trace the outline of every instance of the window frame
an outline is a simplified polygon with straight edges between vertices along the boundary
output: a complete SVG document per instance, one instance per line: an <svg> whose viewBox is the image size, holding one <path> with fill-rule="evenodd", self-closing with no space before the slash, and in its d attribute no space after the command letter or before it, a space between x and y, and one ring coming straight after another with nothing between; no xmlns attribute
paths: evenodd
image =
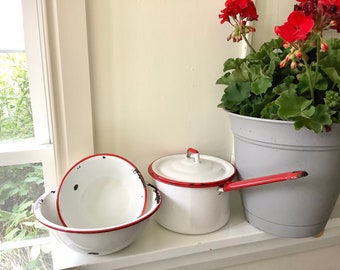
<svg viewBox="0 0 340 270"><path fill-rule="evenodd" d="M56 164L56 168L57 182L60 182L61 178L70 167L83 157L94 154L90 81L90 77L88 53L85 0L30 0L35 1L41 5L41 15L43 20L44 34L44 41L46 45L47 66L49 82L52 123Z"/></svg>
<svg viewBox="0 0 340 270"><path fill-rule="evenodd" d="M29 86L34 129L34 138L20 140L12 142L5 142L0 144L0 166L9 166L25 164L41 163L43 171L44 185L45 190L55 187L57 183L56 172L56 166L52 135L50 116L49 96L47 80L47 69L45 49L45 44L42 40L43 33L41 11L41 6L37 0L21 0L25 46L25 52L27 61ZM0 244L0 251L7 250L17 249L39 245L43 245L49 243L50 239L46 237L38 237L40 238L18 241L6 241ZM14 49L9 52L15 53L23 51Z"/></svg>
<svg viewBox="0 0 340 270"><path fill-rule="evenodd" d="M32 107L32 111L35 137L31 139L21 140L16 142L1 144L0 151L0 166L6 166L33 163L42 163L43 169L43 174L45 181L45 189L53 188L57 183L56 176L54 153L51 128L48 91L46 82L47 78L46 73L47 68L45 59L46 59L44 43L41 39L43 31L41 21L42 16L39 16L39 1L33 0L22 1L23 28L25 39L25 47L28 69L28 76L30 87L30 95Z"/></svg>

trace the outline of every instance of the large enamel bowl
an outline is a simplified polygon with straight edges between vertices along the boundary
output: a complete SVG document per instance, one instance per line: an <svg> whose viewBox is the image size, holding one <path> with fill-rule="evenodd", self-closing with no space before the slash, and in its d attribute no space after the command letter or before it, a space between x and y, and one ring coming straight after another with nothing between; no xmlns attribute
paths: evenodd
<svg viewBox="0 0 340 270"><path fill-rule="evenodd" d="M135 240L141 233L151 218L157 211L161 204L161 196L159 190L155 187L149 184L147 186L148 198L145 213L133 221L114 226L92 229L65 227L62 223L58 215L56 207L56 193L57 187L45 193L35 202L34 209L34 213L37 220L49 229L59 241L74 250L82 253L98 255L104 255L116 252L126 247L135 241Z"/></svg>
<svg viewBox="0 0 340 270"><path fill-rule="evenodd" d="M67 227L91 229L113 226L132 221L144 214L147 201L147 193L145 181L136 166L126 159L120 156L113 154L96 154L84 158L75 164L65 175L57 191L57 208L60 220Z"/></svg>

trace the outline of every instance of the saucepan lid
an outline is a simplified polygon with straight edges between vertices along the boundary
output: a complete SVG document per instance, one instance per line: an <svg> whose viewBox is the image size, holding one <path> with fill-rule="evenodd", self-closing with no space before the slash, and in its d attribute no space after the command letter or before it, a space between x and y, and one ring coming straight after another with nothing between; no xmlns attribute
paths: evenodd
<svg viewBox="0 0 340 270"><path fill-rule="evenodd" d="M154 161L149 165L148 172L154 179L164 183L183 187L194 188L216 187L222 185L229 180L235 175L236 171L235 167L230 163L220 158L207 155L201 155L198 150L189 147L185 153L166 156Z"/></svg>

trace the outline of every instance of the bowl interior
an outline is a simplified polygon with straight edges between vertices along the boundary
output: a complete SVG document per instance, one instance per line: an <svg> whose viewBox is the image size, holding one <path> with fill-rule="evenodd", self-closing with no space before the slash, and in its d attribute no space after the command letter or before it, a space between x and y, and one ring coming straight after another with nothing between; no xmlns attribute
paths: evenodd
<svg viewBox="0 0 340 270"><path fill-rule="evenodd" d="M118 230L135 225L142 221L147 219L153 215L159 208L161 203L161 196L159 190L155 187L149 184L147 186L148 197L144 214L137 218L136 220L124 223L116 226L99 228L93 229L89 228L65 227L62 222L58 214L56 205L57 191L57 187L45 193L37 200L35 204L34 211L37 220L47 227L54 230L73 233L82 233L86 234L93 233L99 233Z"/></svg>
<svg viewBox="0 0 340 270"><path fill-rule="evenodd" d="M138 169L131 163L125 159L119 156L110 154L100 154L88 157L80 161L69 170L64 177L57 192L57 208L59 217L64 226L76 228L98 228L114 226L135 220L144 213L147 201L147 194L144 180Z"/></svg>

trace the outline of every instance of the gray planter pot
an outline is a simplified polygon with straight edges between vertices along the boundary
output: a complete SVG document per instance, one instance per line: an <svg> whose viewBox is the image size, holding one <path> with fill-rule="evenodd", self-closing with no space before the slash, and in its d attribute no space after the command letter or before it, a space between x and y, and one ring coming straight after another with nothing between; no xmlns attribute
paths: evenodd
<svg viewBox="0 0 340 270"><path fill-rule="evenodd" d="M260 119L242 116L228 112L230 118L231 126L234 135L235 161L240 179L244 179L294 170L306 170L309 175L301 179L245 189L241 192L246 218L250 224L265 232L282 237L307 237L319 234L325 227L338 197L340 189L340 124L333 125L331 131L317 134L306 129L296 131L292 122Z"/></svg>

